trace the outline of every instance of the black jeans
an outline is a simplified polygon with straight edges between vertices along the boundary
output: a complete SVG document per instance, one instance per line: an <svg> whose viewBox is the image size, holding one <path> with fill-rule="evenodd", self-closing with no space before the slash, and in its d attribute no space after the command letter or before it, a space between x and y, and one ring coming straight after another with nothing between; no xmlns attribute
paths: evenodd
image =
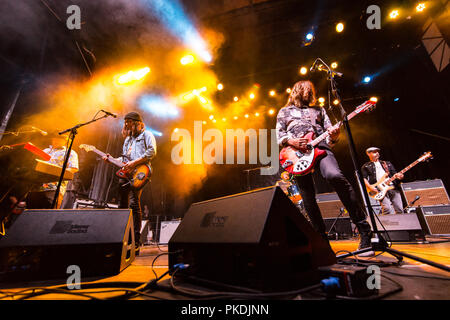
<svg viewBox="0 0 450 320"><path fill-rule="evenodd" d="M140 232L142 217L142 213L140 201L141 196L142 192L142 189L137 190L132 188L127 183L128 181L123 179L119 179L119 208L123 209L128 208L132 210L134 229L135 241L136 245L140 245Z"/></svg>
<svg viewBox="0 0 450 320"><path fill-rule="evenodd" d="M320 170L321 174L334 189L348 212L352 221L356 225L365 220L366 216L362 208L359 204L355 191L343 174L339 167L334 155L330 150L326 150L327 154L316 166L316 170ZM300 193L302 197L305 209L309 217L314 228L323 235L326 231L326 229L321 213L316 200L316 195L312 175L309 174L304 176L297 176L296 178Z"/></svg>

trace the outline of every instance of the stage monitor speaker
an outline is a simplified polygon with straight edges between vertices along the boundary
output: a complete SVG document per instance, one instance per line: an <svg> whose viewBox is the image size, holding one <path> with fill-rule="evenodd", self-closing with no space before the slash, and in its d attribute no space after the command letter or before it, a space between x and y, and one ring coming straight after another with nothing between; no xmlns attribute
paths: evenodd
<svg viewBox="0 0 450 320"><path fill-rule="evenodd" d="M264 291L290 290L320 282L318 267L334 264L337 259L328 242L316 232L291 201L278 186L262 189L192 204L169 242L169 252L178 253L169 255L169 267L179 263L190 264L189 268L177 272L192 280L194 278Z"/></svg>
<svg viewBox="0 0 450 320"><path fill-rule="evenodd" d="M178 227L180 223L180 220L174 220L170 221L162 221L161 224L160 232L159 237L159 243L162 244L167 244L175 231Z"/></svg>
<svg viewBox="0 0 450 320"><path fill-rule="evenodd" d="M0 242L0 280L26 281L31 280L66 279L70 275L66 272L69 266L74 265L80 267L81 277L90 277L116 275L131 264L135 257L133 223L133 218L130 209L119 209L103 210L87 209L81 210L65 209L63 210L25 210L12 225Z"/></svg>
<svg viewBox="0 0 450 320"><path fill-rule="evenodd" d="M425 241L425 233L423 229L416 213L406 213L402 214L397 214L379 215L375 217L377 228L380 233L385 235L385 239L388 241L396 242L394 241L403 242ZM373 227L370 219L367 220L371 226L373 231Z"/></svg>
<svg viewBox="0 0 450 320"><path fill-rule="evenodd" d="M339 216L341 208L345 208L338 196L337 193L323 193L321 194L317 194L316 197L317 203L321 212L323 218L335 218Z"/></svg>
<svg viewBox="0 0 450 320"><path fill-rule="evenodd" d="M328 233L328 238L331 239L343 239L352 237L353 233L351 221L349 217L340 217L338 218L327 218L323 219L325 224L326 229Z"/></svg>
<svg viewBox="0 0 450 320"><path fill-rule="evenodd" d="M438 205L434 206L419 206L416 211L419 219L421 223L422 227L427 234L432 235L450 235L450 205Z"/></svg>
<svg viewBox="0 0 450 320"><path fill-rule="evenodd" d="M450 204L450 200L442 180L438 179L432 180L418 181L406 183L402 183L401 186L408 204L412 202L417 196L421 197L414 204L414 206L424 206L437 205Z"/></svg>

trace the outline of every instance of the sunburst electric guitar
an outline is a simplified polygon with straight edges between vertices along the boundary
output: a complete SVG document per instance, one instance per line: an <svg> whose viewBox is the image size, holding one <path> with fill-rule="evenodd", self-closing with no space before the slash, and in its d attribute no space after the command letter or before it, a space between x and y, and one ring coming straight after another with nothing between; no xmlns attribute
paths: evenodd
<svg viewBox="0 0 450 320"><path fill-rule="evenodd" d="M369 191L369 195L375 200L382 201L386 195L389 190L394 189L392 182L397 179L395 176L389 178L387 172L381 179L371 186L377 190L377 192ZM403 174L419 163L427 160L432 158L431 152L425 152L421 157L399 172L399 173Z"/></svg>
<svg viewBox="0 0 450 320"><path fill-rule="evenodd" d="M121 178L125 179L129 181L130 185L133 189L141 189L150 179L151 173L152 173L150 165L144 164L138 165L134 170L130 171L124 170L123 167L126 163L108 156L107 161L121 168L121 169L116 172L116 175ZM101 151L100 151L95 147L90 145L82 144L78 147L88 152L94 152L103 158L107 154Z"/></svg>
<svg viewBox="0 0 450 320"><path fill-rule="evenodd" d="M298 149L291 146L286 146L280 151L279 158L281 166L290 173L294 175L305 175L311 172L318 161L326 155L326 151L315 147L329 136L328 130L318 137L314 138L314 132L307 133L303 138L307 138L308 142L306 148L302 149ZM376 103L373 101L369 100L355 108L355 110L347 116L348 121L358 114L374 108ZM341 126L343 122L339 122L333 126L337 128Z"/></svg>

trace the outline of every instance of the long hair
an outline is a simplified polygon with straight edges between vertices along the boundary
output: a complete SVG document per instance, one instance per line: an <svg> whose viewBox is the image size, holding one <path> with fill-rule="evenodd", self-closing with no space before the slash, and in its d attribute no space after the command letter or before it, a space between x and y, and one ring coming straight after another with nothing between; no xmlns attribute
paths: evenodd
<svg viewBox="0 0 450 320"><path fill-rule="evenodd" d="M292 89L286 105L294 105L298 107L305 105L314 105L316 102L316 95L314 86L311 81L305 80L307 81L299 81L295 83Z"/></svg>

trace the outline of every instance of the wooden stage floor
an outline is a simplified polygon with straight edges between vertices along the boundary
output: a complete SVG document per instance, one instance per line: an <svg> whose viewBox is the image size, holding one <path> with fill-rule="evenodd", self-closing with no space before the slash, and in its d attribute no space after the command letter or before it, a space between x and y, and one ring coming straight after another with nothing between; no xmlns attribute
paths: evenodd
<svg viewBox="0 0 450 320"><path fill-rule="evenodd" d="M401 290L381 299L386 300L450 300L450 274L445 271L417 261L406 258L399 264L397 259L390 254L384 253L373 257L358 258L368 264L381 265L381 269L382 280L380 284L388 286L401 286ZM100 299L106 299L123 294L125 291L114 291L110 284L116 282L115 287L135 288L140 284L147 282L155 278L153 271L159 276L163 275L168 269L167 255L160 255L167 250L167 246L148 245L141 248L141 253L130 266L117 275L110 277L91 279L82 279L81 290L69 290L62 292L57 292L50 290L43 294L27 298L37 300L84 300L93 297ZM429 238L426 243L396 243L392 244L393 249L445 265L450 267L450 239ZM30 283L18 283L0 284L1 300L8 300L18 299L24 296L17 293L31 293L34 287L51 289L60 286L64 286L64 282L41 281ZM192 298L164 291L152 291L148 296L141 295L122 299L132 299L183 300ZM331 246L334 251L356 251L359 239L346 240L330 241ZM86 288L85 283L95 283L98 288ZM168 282L169 277L165 276L160 283ZM314 297L303 297L303 299L314 299ZM78 295L82 292L88 296ZM39 288L35 292L41 292ZM152 262L154 264L152 272ZM355 259L351 257L347 259Z"/></svg>

